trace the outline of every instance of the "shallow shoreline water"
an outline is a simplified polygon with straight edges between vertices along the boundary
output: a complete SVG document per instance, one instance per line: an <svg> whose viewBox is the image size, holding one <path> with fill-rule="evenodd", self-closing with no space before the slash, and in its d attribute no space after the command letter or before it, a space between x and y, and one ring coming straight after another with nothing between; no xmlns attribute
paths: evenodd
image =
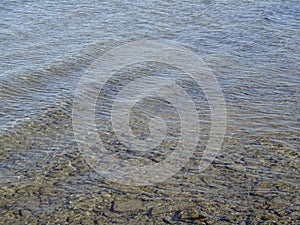
<svg viewBox="0 0 300 225"><path fill-rule="evenodd" d="M299 107L300 103L299 26L299 4L295 1L284 2L280 1L267 2L245 1L206 1L197 3L189 1L155 2L149 1L143 3L111 1L91 2L77 0L73 2L4 2L0 8L2 20L0 30L1 45L0 52L0 116L0 224L299 224L300 199L299 194L300 173L299 160ZM193 82L182 75L180 71L154 63L147 63L116 73L98 99L96 123L105 143L113 153L124 160L139 156L118 143L110 129L108 105L125 81L141 76L174 74L183 77L181 84L195 101L199 114L201 132L198 146L190 160L179 172L162 183L141 187L120 185L107 180L97 174L82 155L75 140L72 125L72 111L74 95L79 80L90 65L107 50L124 43L145 38L169 40L190 49L201 57L218 79L226 102L227 116L227 128L222 148L213 163L207 170L199 172L199 162L208 139L210 120L210 110L204 94ZM178 125L171 128L173 136L158 150L142 156L154 163L162 161L178 141ZM135 131L142 135L148 131L144 120L132 121Z"/></svg>

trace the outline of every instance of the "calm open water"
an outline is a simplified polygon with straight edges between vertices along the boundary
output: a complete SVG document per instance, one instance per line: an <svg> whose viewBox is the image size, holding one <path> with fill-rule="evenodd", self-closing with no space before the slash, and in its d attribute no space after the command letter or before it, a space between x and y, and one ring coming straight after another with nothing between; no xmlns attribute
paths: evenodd
<svg viewBox="0 0 300 225"><path fill-rule="evenodd" d="M81 0L67 1L40 1L1 1L0 6L0 151L0 224L300 224L300 204L299 192L300 176L299 155L300 105L300 5L298 1L211 0L195 1L85 1ZM227 111L227 129L222 149L212 165L202 173L197 170L203 149L207 141L210 119L208 105L202 92L189 80L182 86L189 90L199 110L201 128L200 141L194 155L182 170L164 182L155 185L142 187L126 186L105 180L91 168L80 153L74 138L71 119L73 97L79 80L91 63L105 51L123 43L143 39L164 39L189 48L203 59L212 70L219 82L225 98ZM106 102L111 100L125 78L132 79L135 75L181 73L154 63L140 66L115 76L115 80L107 84L107 93L99 100L97 110L107 116ZM99 131L112 133L106 117L100 115L97 119ZM108 149L121 148L110 135L103 135ZM126 159L139 156L123 149L118 154ZM148 155L153 162L164 160L164 153ZM144 123L137 121L133 124L137 133L145 131ZM176 136L161 149L167 153ZM151 100L145 103L152 104Z"/></svg>

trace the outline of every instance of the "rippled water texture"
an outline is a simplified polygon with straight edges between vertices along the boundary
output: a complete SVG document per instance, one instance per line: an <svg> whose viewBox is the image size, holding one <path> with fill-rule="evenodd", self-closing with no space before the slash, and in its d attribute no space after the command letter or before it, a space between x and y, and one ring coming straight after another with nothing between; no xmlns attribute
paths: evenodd
<svg viewBox="0 0 300 225"><path fill-rule="evenodd" d="M0 146L0 224L300 224L299 172L300 72L299 57L300 4L297 0L283 1L239 1L235 0L221 1L105 1L0 1ZM140 187L123 185L111 182L98 175L82 155L75 140L72 125L72 105L77 84L89 66L106 51L120 44L145 39L164 39L186 47L200 56L207 64L220 83L226 103L227 113L227 129L222 148L212 165L206 170L199 172L199 162L208 139L211 121L209 105L200 87L181 71L158 63L142 63L117 72L107 83L98 96L95 119L99 135L107 149L122 160L139 159L141 163L160 163L171 153L180 139L180 124L177 111L162 98L151 98L138 102L133 109L130 123L133 133L142 139L149 135L149 119L153 113L158 114L167 121L168 133L164 142L152 151L140 153L133 151L118 141L111 126L110 116L111 104L117 94L129 81L146 76L179 77L178 84L186 90L195 103L198 112L200 128L199 141L196 149L189 161L180 171L162 183Z"/></svg>

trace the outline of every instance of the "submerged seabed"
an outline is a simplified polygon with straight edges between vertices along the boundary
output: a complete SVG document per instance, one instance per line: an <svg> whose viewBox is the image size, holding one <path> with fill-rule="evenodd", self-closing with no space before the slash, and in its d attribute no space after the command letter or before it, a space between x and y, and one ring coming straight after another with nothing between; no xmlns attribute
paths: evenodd
<svg viewBox="0 0 300 225"><path fill-rule="evenodd" d="M249 115L255 115L255 111L247 115L233 110L229 100L227 105L229 118L227 132L222 150L210 167L202 172L198 172L199 160L207 140L209 120L209 111L207 111L207 103L199 101L202 113L202 135L197 149L188 164L178 173L164 182L156 185L141 187L127 186L109 182L95 172L88 164L80 152L74 139L71 119L72 101L72 94L66 94L65 98L44 109L34 117L17 123L1 133L2 150L1 155L1 215L3 223L54 224L92 224L129 224L202 224L230 224L234 223L247 224L276 224L296 224L299 220L299 155L297 147L298 138L294 131L274 132L272 126L258 132ZM104 140L118 156L126 159L136 156L122 146L112 137L105 135ZM97 120L97 124L102 132L109 131L109 122L105 116L100 116ZM154 164L165 158L162 153L147 156ZM259 124L268 124L268 119L263 117L255 119ZM115 90L119 84L109 83L107 90ZM101 115L108 109L99 104ZM136 130L144 129L141 123L136 123ZM148 69L139 72L153 71L155 66L151 65ZM191 91L195 87L187 82ZM195 91L201 100L201 93ZM162 149L169 149L168 145Z"/></svg>
<svg viewBox="0 0 300 225"><path fill-rule="evenodd" d="M24 7L13 2L4 3L0 8L6 14L1 37L5 44L1 48L2 67L0 81L0 142L1 146L0 159L0 224L300 224L300 203L299 192L300 175L299 158L299 31L298 5L296 0L285 3L278 1L260 3L253 1L209 1L199 4L183 1L141 4L129 3L127 8L121 2L86 3L78 1L78 8L70 3L25 3ZM100 135L109 149L117 156L125 160L138 156L115 140L109 119L109 103L124 84L124 80L142 76L177 74L181 78L181 85L189 92L199 111L201 132L198 146L190 160L181 171L162 183L143 187L127 186L110 182L97 174L89 165L79 150L74 138L71 118L74 93L79 80L91 63L107 50L116 46L116 41L138 40L143 37L168 39L188 47L202 57L219 80L226 101L228 124L223 146L218 156L207 170L199 172L198 168L202 153L208 139L210 116L208 104L203 93L193 82L179 71L157 63L146 63L117 73L107 84L104 91L99 97L96 120ZM155 163L162 161L168 152L178 140L178 125L173 130L174 137L157 151L143 157ZM138 120L131 122L137 134L147 131L146 124ZM67 31L61 22L70 27ZM35 13L41 16L30 18ZM87 22L81 26L84 17ZM58 9L65 9L64 13Z"/></svg>

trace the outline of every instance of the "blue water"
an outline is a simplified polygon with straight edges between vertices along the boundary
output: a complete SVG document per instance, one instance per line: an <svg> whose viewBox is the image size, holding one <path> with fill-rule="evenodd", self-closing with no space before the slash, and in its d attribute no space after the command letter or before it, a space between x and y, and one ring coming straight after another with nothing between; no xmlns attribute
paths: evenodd
<svg viewBox="0 0 300 225"><path fill-rule="evenodd" d="M35 177L43 176L32 164L48 165L42 158L50 149L76 149L71 127L63 128L63 124L70 124L70 118L63 117L54 123L50 114L61 110L70 117L72 102L77 83L91 63L105 51L123 43L144 39L165 40L187 47L200 56L212 71L220 83L226 103L228 122L227 131L222 150L211 170L202 174L193 174L194 178L185 180L185 175L167 181L165 186L152 187L153 206L163 202L160 191L171 199L178 197L185 202L201 193L206 187L208 193L214 193L215 199L211 200L215 210L205 211L217 221L221 214L216 212L223 209L217 204L228 204L239 209L244 208L246 213L241 213L237 210L224 210L224 214L235 213L240 214L231 223L245 220L248 214L255 221L255 216L250 213L254 208L260 214L267 214L254 203L257 196L249 199L250 205L247 205L247 193L261 183L266 184L260 188L276 198L272 211L277 213L278 221L290 218L295 219L299 208L299 192L300 170L299 166L300 70L300 4L297 0L284 1L278 0L270 1L238 0L176 1L85 1L81 0L67 1L0 1L0 125L1 163L3 170L0 184L4 187L17 180L26 184L28 177L24 171L31 170ZM62 183L62 189L71 190L88 199L76 182L69 184ZM127 193L136 202L142 201L141 190L135 190ZM126 210L119 214L122 222L129 218L130 210ZM44 207L47 203L35 203L29 206L34 213L35 208ZM18 202L18 198L3 201L3 206ZM53 209L61 202L57 198L48 208ZM216 189L211 188L200 181L203 177ZM228 193L233 193L242 196L240 201L236 196L231 198ZM85 182L87 178L79 176L75 179ZM24 207L23 203L16 207L10 206L12 210ZM278 216L280 210L286 210L286 215ZM178 195L179 189L190 194ZM62 198L69 193L58 192ZM154 218L161 222L159 212ZM40 131L40 126L46 126L45 131ZM177 183L183 185L182 189L178 188ZM282 201L282 206L278 205L276 201ZM91 184L84 188L95 187ZM57 175L60 179L66 175ZM160 209L165 214L167 209ZM262 197L261 202L268 201ZM220 190L216 196L215 190ZM34 219L38 216L32 213Z"/></svg>

